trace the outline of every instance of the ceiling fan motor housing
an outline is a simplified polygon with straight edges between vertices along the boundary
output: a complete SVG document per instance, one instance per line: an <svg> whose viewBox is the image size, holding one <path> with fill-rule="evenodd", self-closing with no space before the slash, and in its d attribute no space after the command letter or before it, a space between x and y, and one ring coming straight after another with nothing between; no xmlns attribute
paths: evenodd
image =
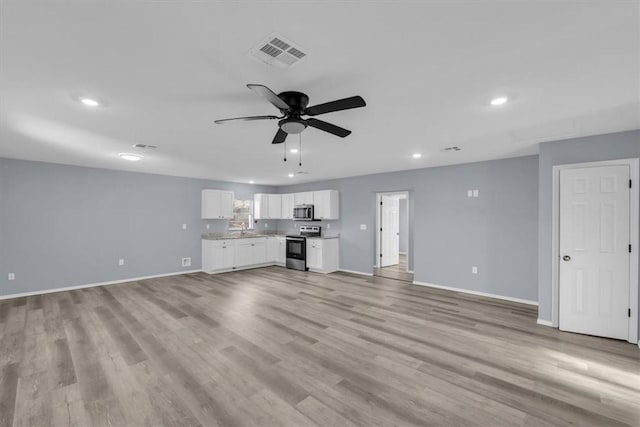
<svg viewBox="0 0 640 427"><path fill-rule="evenodd" d="M290 109L289 111L294 115L301 115L304 111L307 106L309 101L309 97L305 94L300 92L294 91L286 91L279 94L278 93L278 97L284 101L285 103L289 105Z"/></svg>

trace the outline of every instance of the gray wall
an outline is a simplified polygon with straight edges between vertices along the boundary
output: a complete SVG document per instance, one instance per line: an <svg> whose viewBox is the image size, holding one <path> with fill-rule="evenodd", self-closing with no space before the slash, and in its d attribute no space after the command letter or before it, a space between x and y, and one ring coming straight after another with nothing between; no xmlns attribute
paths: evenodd
<svg viewBox="0 0 640 427"><path fill-rule="evenodd" d="M410 191L410 211L414 219L414 241L409 241L409 252L414 255L415 280L424 282L536 301L538 296L537 260L538 250L538 156L516 158L442 167L363 176L283 187L277 189L282 193L323 189L336 189L340 191L340 221L332 221L332 230L340 230L340 266L345 269L371 273L374 262L375 192ZM467 198L467 189L479 189L480 198ZM470 274L473 265L478 266L479 275ZM360 224L366 224L367 230L360 230Z"/></svg>
<svg viewBox="0 0 640 427"><path fill-rule="evenodd" d="M539 282L538 286L539 310L539 318L551 321L552 313L551 295L552 291L552 263L551 259L552 247L552 170L555 165L640 157L640 131L631 131L573 139L555 142L548 142L540 144L539 160L539 234L538 238L539 252L538 260L539 266Z"/></svg>
<svg viewBox="0 0 640 427"><path fill-rule="evenodd" d="M257 186L109 170L5 159L0 158L0 295L5 295L196 269L201 268L201 250L200 235L208 222L212 231L224 231L228 222L223 220L205 220L200 219L201 189L210 188L233 190L238 198L253 198L253 192L276 192L273 187ZM192 257L192 267L181 267L181 257ZM7 281L8 272L16 273L16 281ZM125 266L118 266L118 258L125 258ZM187 230L182 230L182 224L187 224Z"/></svg>
<svg viewBox="0 0 640 427"><path fill-rule="evenodd" d="M408 246L409 227L408 214L408 203L407 199L400 199L399 202L399 251L406 254Z"/></svg>

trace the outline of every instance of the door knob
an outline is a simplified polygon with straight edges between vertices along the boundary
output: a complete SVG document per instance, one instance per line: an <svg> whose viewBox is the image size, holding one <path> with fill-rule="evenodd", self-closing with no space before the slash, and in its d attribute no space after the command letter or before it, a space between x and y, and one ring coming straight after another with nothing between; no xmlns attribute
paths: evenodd
<svg viewBox="0 0 640 427"><path fill-rule="evenodd" d="M569 255L565 255L561 258L566 262L567 262L571 260L571 257Z"/></svg>

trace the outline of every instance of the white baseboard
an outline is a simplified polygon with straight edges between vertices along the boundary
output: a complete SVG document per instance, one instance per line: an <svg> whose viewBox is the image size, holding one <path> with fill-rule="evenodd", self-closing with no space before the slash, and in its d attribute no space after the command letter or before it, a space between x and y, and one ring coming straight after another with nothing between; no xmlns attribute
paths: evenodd
<svg viewBox="0 0 640 427"><path fill-rule="evenodd" d="M407 255L407 252L399 252L400 255Z"/></svg>
<svg viewBox="0 0 640 427"><path fill-rule="evenodd" d="M501 295L475 291L459 288L445 286L432 284L424 282L414 281L413 284L423 286L447 290L469 294L487 297L531 305L538 306L538 302L536 301L529 300L511 297Z"/></svg>
<svg viewBox="0 0 640 427"><path fill-rule="evenodd" d="M37 295L68 291L86 288L110 285L142 280L164 277L186 274L201 272L203 270L200 269L196 270L191 270L147 276L123 279L119 280L102 282L58 288L14 294L6 295L0 295L0 300Z"/></svg>
<svg viewBox="0 0 640 427"><path fill-rule="evenodd" d="M358 271L351 270L345 269L340 269L337 271L342 272L354 274L368 276L373 276L373 273L369 273Z"/></svg>
<svg viewBox="0 0 640 427"><path fill-rule="evenodd" d="M536 323L541 325L549 327L553 327L553 325L551 321L538 318Z"/></svg>

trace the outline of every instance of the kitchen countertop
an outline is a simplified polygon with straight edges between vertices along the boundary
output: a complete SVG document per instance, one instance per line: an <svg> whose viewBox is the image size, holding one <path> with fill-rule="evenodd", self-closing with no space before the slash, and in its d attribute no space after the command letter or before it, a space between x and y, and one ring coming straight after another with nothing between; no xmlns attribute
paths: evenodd
<svg viewBox="0 0 640 427"><path fill-rule="evenodd" d="M201 235L201 238L205 240L229 240L242 239L253 238L276 237L286 237L287 234L282 232L268 233L262 233L246 232L242 235L239 233L205 233ZM337 235L327 235L319 237L307 237L307 239L336 239L340 237L338 233ZM291 233L289 235L295 235L297 234Z"/></svg>
<svg viewBox="0 0 640 427"><path fill-rule="evenodd" d="M201 235L201 238L205 240L229 240L242 239L253 238L276 237L285 237L285 234L279 233L261 233L245 232L244 234L236 233L205 233Z"/></svg>

